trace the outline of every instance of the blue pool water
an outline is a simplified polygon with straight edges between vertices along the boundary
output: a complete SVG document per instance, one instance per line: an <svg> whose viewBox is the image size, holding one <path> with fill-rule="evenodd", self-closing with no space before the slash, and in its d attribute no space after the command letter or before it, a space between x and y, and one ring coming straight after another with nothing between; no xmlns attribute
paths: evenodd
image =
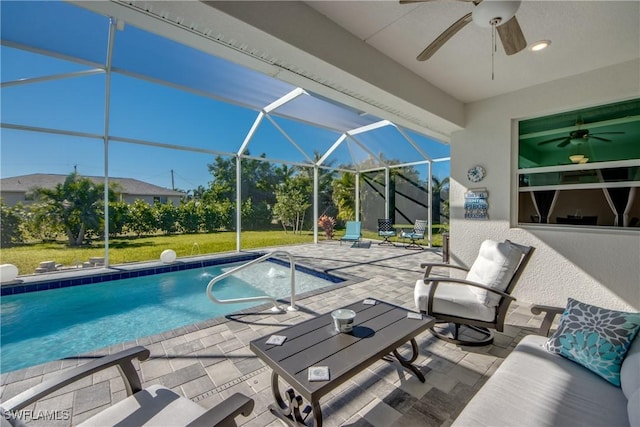
<svg viewBox="0 0 640 427"><path fill-rule="evenodd" d="M223 265L57 289L3 296L0 302L0 372L7 372L90 351L118 343L132 340L228 314L263 302L216 305L206 295L206 287L210 279L240 264ZM276 298L290 297L289 267L270 262L264 262L249 267L214 285L214 295L220 300L233 298L266 295ZM322 278L296 271L296 293L299 294L334 284Z"/></svg>

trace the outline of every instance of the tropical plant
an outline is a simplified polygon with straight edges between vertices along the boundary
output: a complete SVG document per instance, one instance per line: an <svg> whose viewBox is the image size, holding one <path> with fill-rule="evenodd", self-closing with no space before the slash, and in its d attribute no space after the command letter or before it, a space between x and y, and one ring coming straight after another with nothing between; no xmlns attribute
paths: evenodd
<svg viewBox="0 0 640 427"><path fill-rule="evenodd" d="M153 207L154 215L157 221L157 227L166 234L170 234L175 233L178 229L179 211L171 202L163 203L156 202Z"/></svg>
<svg viewBox="0 0 640 427"><path fill-rule="evenodd" d="M202 211L199 209L200 201L194 200L193 199L188 201L183 201L176 210L177 218L180 228L184 232L192 234L198 232L200 228L200 224L202 223L201 216Z"/></svg>
<svg viewBox="0 0 640 427"><path fill-rule="evenodd" d="M432 188L433 194L432 198L433 208L433 221L436 223L448 223L449 219L449 177L446 177L442 180L435 176L432 176Z"/></svg>
<svg viewBox="0 0 640 427"><path fill-rule="evenodd" d="M126 226L129 221L129 206L126 202L122 201L110 201L109 204L109 235L113 237L120 235L123 233Z"/></svg>
<svg viewBox="0 0 640 427"><path fill-rule="evenodd" d="M31 204L23 210L22 214L23 218L22 228L27 239L34 239L44 241L51 241L64 232L64 228L59 218L50 212L46 203L35 203Z"/></svg>
<svg viewBox="0 0 640 427"><path fill-rule="evenodd" d="M144 234L149 234L156 231L158 228L158 224L153 207L146 202L140 199L136 199L130 207L129 223L127 227L139 237Z"/></svg>
<svg viewBox="0 0 640 427"><path fill-rule="evenodd" d="M242 173L241 190L241 207L243 228L256 229L268 227L271 223L272 215L270 207L275 204L275 187L292 173L292 169L286 166L280 167L275 167L266 161L266 156L263 152L259 157L265 160L250 158L241 158ZM202 198L209 203L228 201L235 203L236 195L236 159L217 156L212 163L207 165L209 170L213 177L210 187ZM245 150L246 155L251 154Z"/></svg>
<svg viewBox="0 0 640 427"><path fill-rule="evenodd" d="M23 241L22 228L21 226L23 217L20 212L22 210L21 206L11 207L6 206L0 199L0 246L5 247L15 243L19 243Z"/></svg>
<svg viewBox="0 0 640 427"><path fill-rule="evenodd" d="M85 235L89 230L96 232L100 230L100 220L103 215L104 184L95 184L92 180L80 176L74 172L67 176L63 184L58 184L53 188L37 188L32 191L35 199L43 202L45 211L56 219L64 228L70 246L80 246L84 241ZM109 200L115 200L115 194L111 188L109 194Z"/></svg>
<svg viewBox="0 0 640 427"><path fill-rule="evenodd" d="M325 236L327 240L332 240L334 236L334 229L336 222L334 218L327 215L321 215L318 220L318 225L324 230Z"/></svg>
<svg viewBox="0 0 640 427"><path fill-rule="evenodd" d="M286 180L276 189L276 198L277 202L274 206L273 211L276 218L281 222L286 233L288 224L296 234L301 231L307 209L312 206L309 200L312 190L312 185L308 176L300 174Z"/></svg>
<svg viewBox="0 0 640 427"><path fill-rule="evenodd" d="M355 219L355 174L348 172L343 172L339 178L333 180L332 185L333 189L332 198L338 210L337 218L343 221L347 221Z"/></svg>

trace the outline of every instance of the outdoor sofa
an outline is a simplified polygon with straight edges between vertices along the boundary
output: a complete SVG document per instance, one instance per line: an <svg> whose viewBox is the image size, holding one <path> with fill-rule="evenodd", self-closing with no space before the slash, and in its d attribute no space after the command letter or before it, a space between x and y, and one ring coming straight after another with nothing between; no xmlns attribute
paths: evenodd
<svg viewBox="0 0 640 427"><path fill-rule="evenodd" d="M636 334L622 362L619 379L622 387L616 386L590 370L563 356L549 351L545 347L547 336L529 335L524 337L491 377L476 394L453 423L453 427L472 426L592 426L604 427L623 426L640 427L640 341ZM537 306L531 310L539 315L541 309L546 311L553 308ZM552 324L547 313L543 327ZM562 309L555 309L555 313L562 313Z"/></svg>

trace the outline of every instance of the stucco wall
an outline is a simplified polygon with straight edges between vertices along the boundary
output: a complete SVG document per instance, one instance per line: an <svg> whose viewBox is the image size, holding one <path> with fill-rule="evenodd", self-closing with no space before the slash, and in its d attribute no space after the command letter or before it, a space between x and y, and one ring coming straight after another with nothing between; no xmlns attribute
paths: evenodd
<svg viewBox="0 0 640 427"><path fill-rule="evenodd" d="M528 302L564 306L568 296L590 303L617 309L640 309L640 233L627 230L561 230L549 228L520 228L515 226L516 182L517 119L536 117L640 96L640 59L519 91L468 105L466 112L467 121L465 129L454 134L451 145L451 247L452 261L468 266L474 261L480 243L486 239L509 239L536 247L536 251L514 294L518 299ZM489 192L489 221L464 220L463 204L465 190L485 186ZM487 172L486 177L478 186L467 180L467 170L476 163L484 166Z"/></svg>

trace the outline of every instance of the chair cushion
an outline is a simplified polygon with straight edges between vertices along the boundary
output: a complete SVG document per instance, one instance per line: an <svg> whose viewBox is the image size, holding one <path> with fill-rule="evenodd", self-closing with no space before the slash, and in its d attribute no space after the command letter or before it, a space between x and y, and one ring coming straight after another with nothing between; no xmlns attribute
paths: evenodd
<svg viewBox="0 0 640 427"><path fill-rule="evenodd" d="M495 308L487 306L483 304L479 304L476 295L471 291L471 287L465 285L446 283L440 283L437 288L434 296L433 309L434 313L439 313L462 317L466 318L491 322L495 320ZM431 285L425 284L423 280L417 280L414 290L414 296L416 307L422 311L427 312L428 296Z"/></svg>
<svg viewBox="0 0 640 427"><path fill-rule="evenodd" d="M546 341L545 348L549 351L561 355L583 366L604 378L612 384L617 386L621 386L620 375L621 365L629 348L631 343L640 329L640 313L630 313L612 310L586 304L573 299L569 298L567 306L562 314L558 328L554 334Z"/></svg>
<svg viewBox="0 0 640 427"><path fill-rule="evenodd" d="M499 242L491 240L486 240L481 245L478 256L467 274L466 279L501 291L505 291L522 257L522 252L518 247L507 242ZM497 306L501 298L500 296L479 288L472 288L477 297L477 300L486 305L492 307Z"/></svg>
<svg viewBox="0 0 640 427"><path fill-rule="evenodd" d="M158 385L153 385L133 395L102 411L80 424L80 426L110 426L114 425L139 426L156 426L185 425L191 422L206 412L205 408L177 394L171 390Z"/></svg>

